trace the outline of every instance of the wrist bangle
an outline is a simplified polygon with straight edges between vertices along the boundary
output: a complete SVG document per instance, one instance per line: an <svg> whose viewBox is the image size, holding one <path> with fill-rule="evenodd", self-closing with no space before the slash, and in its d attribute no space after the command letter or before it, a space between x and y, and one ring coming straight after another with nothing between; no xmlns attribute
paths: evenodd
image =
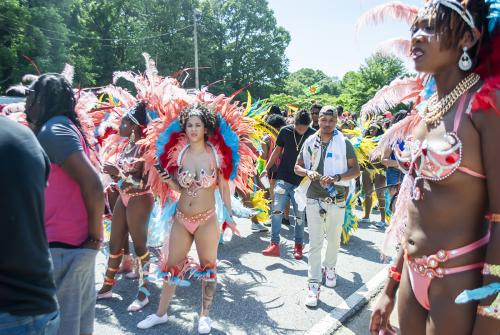
<svg viewBox="0 0 500 335"><path fill-rule="evenodd" d="M397 271L397 270L396 266L391 266L389 269L389 278L390 278L397 282L400 282L401 278L401 273Z"/></svg>

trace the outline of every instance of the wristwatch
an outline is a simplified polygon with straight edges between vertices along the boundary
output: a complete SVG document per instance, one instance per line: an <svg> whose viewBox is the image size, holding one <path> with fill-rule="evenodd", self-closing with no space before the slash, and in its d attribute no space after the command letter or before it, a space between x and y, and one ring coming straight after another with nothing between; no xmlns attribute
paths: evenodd
<svg viewBox="0 0 500 335"><path fill-rule="evenodd" d="M333 177L337 179L336 180L335 182L337 182L341 181L341 177L342 178L340 174L337 174Z"/></svg>

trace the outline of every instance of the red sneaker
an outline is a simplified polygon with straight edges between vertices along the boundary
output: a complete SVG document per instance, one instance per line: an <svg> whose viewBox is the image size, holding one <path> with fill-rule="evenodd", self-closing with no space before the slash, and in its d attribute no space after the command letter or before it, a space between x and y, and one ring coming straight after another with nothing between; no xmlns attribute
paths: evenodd
<svg viewBox="0 0 500 335"><path fill-rule="evenodd" d="M276 257L280 257L280 248L278 244L279 243L271 242L269 246L265 249L262 252L263 255L268 256Z"/></svg>
<svg viewBox="0 0 500 335"><path fill-rule="evenodd" d="M295 259L300 260L303 258L303 245L301 244L296 243L294 248L294 252L293 254Z"/></svg>

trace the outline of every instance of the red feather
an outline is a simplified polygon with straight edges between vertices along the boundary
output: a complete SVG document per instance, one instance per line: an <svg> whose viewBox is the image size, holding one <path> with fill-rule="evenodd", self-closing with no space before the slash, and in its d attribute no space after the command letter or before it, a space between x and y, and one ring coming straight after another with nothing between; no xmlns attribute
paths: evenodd
<svg viewBox="0 0 500 335"><path fill-rule="evenodd" d="M163 168L166 168L169 174L174 174L178 167L176 162L171 162L170 158L170 154L171 150L175 148L181 136L181 132L173 132L169 141L164 146L164 152L159 158L160 163ZM170 164L167 163L172 163Z"/></svg>
<svg viewBox="0 0 500 335"><path fill-rule="evenodd" d="M101 146L102 146L104 140L108 138L109 136L113 134L117 134L118 132L117 130L112 128L113 127L107 127L104 132L103 136L99 136L97 137L97 141L100 147Z"/></svg>
<svg viewBox="0 0 500 335"><path fill-rule="evenodd" d="M223 161L221 165L221 169L223 174L224 179L229 180L229 178L233 169L232 158L232 153L231 148L226 145L218 127L214 134L209 140L212 144L218 148L222 156Z"/></svg>

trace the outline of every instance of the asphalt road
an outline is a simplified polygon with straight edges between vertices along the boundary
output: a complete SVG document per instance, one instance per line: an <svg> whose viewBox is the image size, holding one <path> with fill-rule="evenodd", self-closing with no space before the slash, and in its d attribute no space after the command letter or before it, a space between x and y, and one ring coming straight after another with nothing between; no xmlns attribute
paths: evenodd
<svg viewBox="0 0 500 335"><path fill-rule="evenodd" d="M337 285L334 289L322 286L319 306L311 310L303 305L307 287L307 266L308 246L306 246L303 260L298 261L293 258L293 228L282 225L281 258L265 257L260 253L269 243L269 233L251 233L249 220L239 219L238 226L242 234L241 238L235 236L232 241L219 247L219 260L225 261L218 267L218 285L211 316L214 322L211 334L303 334L327 315L364 284L384 268L377 248L382 242L384 232L372 225L363 225L352 235L349 244L341 246L337 267L338 278ZM118 282L114 289L115 298L97 302L96 313L95 334L101 335L130 334L196 334L198 313L201 305L201 285L197 282L186 288L178 288L168 312L170 320L165 324L146 330L141 330L136 327L137 323L156 310L160 290L160 286L152 286L151 303L139 312L130 313L125 309L133 300L137 291L137 280L130 280L117 276ZM96 268L97 280L102 282L105 263L105 257L100 254ZM195 255L194 245L191 251Z"/></svg>

